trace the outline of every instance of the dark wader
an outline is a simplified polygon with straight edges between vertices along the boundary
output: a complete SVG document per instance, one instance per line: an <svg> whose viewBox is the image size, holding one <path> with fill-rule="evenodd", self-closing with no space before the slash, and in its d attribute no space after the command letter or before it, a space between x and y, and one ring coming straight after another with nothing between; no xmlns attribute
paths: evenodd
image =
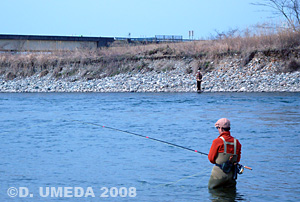
<svg viewBox="0 0 300 202"><path fill-rule="evenodd" d="M197 84L197 92L201 92L201 86L202 78L202 74L199 72L198 71L196 76Z"/></svg>
<svg viewBox="0 0 300 202"><path fill-rule="evenodd" d="M234 139L234 143L230 142L226 142L224 138L220 137L223 140L224 144L224 153L218 153L218 155L216 159L216 165L213 167L210 179L209 178L208 189L212 189L220 187L235 187L236 183L236 181L234 178L234 169L232 169L227 173L224 172L221 168L223 163L228 162L231 156L232 156L231 160L229 161L234 162L238 161L237 160L236 149L236 139ZM234 145L234 154L228 153L227 152L227 147L228 143L230 145Z"/></svg>
<svg viewBox="0 0 300 202"><path fill-rule="evenodd" d="M197 91L201 91L201 80L197 80Z"/></svg>

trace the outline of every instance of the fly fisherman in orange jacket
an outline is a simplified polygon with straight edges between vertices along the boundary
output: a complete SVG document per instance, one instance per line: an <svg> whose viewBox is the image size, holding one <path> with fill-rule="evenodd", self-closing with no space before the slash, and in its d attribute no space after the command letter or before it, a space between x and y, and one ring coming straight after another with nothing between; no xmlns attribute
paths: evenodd
<svg viewBox="0 0 300 202"><path fill-rule="evenodd" d="M208 188L212 189L220 187L235 187L236 183L237 175L237 169L235 165L240 161L241 155L241 145L238 140L231 136L230 131L230 122L227 118L222 118L217 121L215 126L218 130L220 134L218 138L214 139L208 155L208 160L212 163L216 165L213 167L210 179L209 178Z"/></svg>

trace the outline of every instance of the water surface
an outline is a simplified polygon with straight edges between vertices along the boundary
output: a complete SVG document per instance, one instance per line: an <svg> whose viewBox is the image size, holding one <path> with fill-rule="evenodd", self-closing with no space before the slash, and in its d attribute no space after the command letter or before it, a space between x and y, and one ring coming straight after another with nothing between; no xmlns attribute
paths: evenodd
<svg viewBox="0 0 300 202"><path fill-rule="evenodd" d="M0 201L7 201L184 201L300 201L300 184L299 180L300 158L300 93L204 93L200 94L188 93L88 93L7 94L0 94ZM208 191L207 184L212 167L206 156L139 137L85 123L92 123L112 127L163 140L207 153L214 138L219 136L213 124L221 117L230 118L232 126L231 133L242 142L242 164L253 167L253 171L246 170L239 178L236 190L224 191ZM96 197L39 197L39 187L81 187L85 189L92 186ZM99 197L103 192L102 187L136 188L137 197ZM11 187L27 187L34 196L29 198L9 197L6 190Z"/></svg>

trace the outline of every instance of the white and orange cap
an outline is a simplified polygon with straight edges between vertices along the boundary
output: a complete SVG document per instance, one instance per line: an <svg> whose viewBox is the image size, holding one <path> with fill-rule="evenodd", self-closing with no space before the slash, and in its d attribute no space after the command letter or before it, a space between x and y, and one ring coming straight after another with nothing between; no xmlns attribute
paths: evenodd
<svg viewBox="0 0 300 202"><path fill-rule="evenodd" d="M215 127L226 128L230 128L230 121L226 118L222 118L220 119L215 123Z"/></svg>

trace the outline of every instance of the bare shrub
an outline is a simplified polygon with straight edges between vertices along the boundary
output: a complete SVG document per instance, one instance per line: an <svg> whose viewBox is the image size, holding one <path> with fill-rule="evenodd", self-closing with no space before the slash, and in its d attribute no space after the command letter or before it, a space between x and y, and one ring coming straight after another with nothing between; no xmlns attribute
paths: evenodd
<svg viewBox="0 0 300 202"><path fill-rule="evenodd" d="M213 70L219 59L229 56L242 58L242 65L247 65L253 58L258 51L284 50L294 50L299 52L300 46L300 32L287 29L275 28L265 24L259 24L243 31L233 30L227 32L217 33L218 37L213 37L209 40L201 40L177 43L159 44L150 44L146 45L125 43L120 46L106 47L98 49L79 49L72 51L58 51L50 53L22 53L18 54L6 53L0 53L0 74L8 78L19 77L24 77L31 76L38 73L41 76L51 73L53 77L58 78L76 75L89 79L115 75L120 73L137 71L140 72L153 71L154 69L150 64L156 61L160 61L161 65L156 67L155 71L169 71L173 69L175 65L164 63L164 59L171 61L169 59L180 60L190 58L200 62L192 65L192 71L200 67L204 72ZM297 71L297 59L296 61L286 65L287 71ZM281 54L290 53L285 57L286 61L290 60L292 54L287 51L283 52L277 51L277 54ZM191 71L187 63L187 74Z"/></svg>
<svg viewBox="0 0 300 202"><path fill-rule="evenodd" d="M290 72L299 71L300 69L300 62L295 60L296 59L292 59L283 70L283 72Z"/></svg>
<svg viewBox="0 0 300 202"><path fill-rule="evenodd" d="M56 67L53 72L52 76L56 78L58 78L62 76L61 72L63 68L61 67Z"/></svg>
<svg viewBox="0 0 300 202"><path fill-rule="evenodd" d="M14 74L15 73L9 72L7 73L5 78L7 79L5 80L12 80L16 78L16 75Z"/></svg>
<svg viewBox="0 0 300 202"><path fill-rule="evenodd" d="M45 76L50 72L46 69L42 71L39 75L40 78Z"/></svg>
<svg viewBox="0 0 300 202"><path fill-rule="evenodd" d="M246 52L247 55L243 58L242 65L245 66L252 60L257 52L258 51L254 51L252 52L247 54Z"/></svg>

